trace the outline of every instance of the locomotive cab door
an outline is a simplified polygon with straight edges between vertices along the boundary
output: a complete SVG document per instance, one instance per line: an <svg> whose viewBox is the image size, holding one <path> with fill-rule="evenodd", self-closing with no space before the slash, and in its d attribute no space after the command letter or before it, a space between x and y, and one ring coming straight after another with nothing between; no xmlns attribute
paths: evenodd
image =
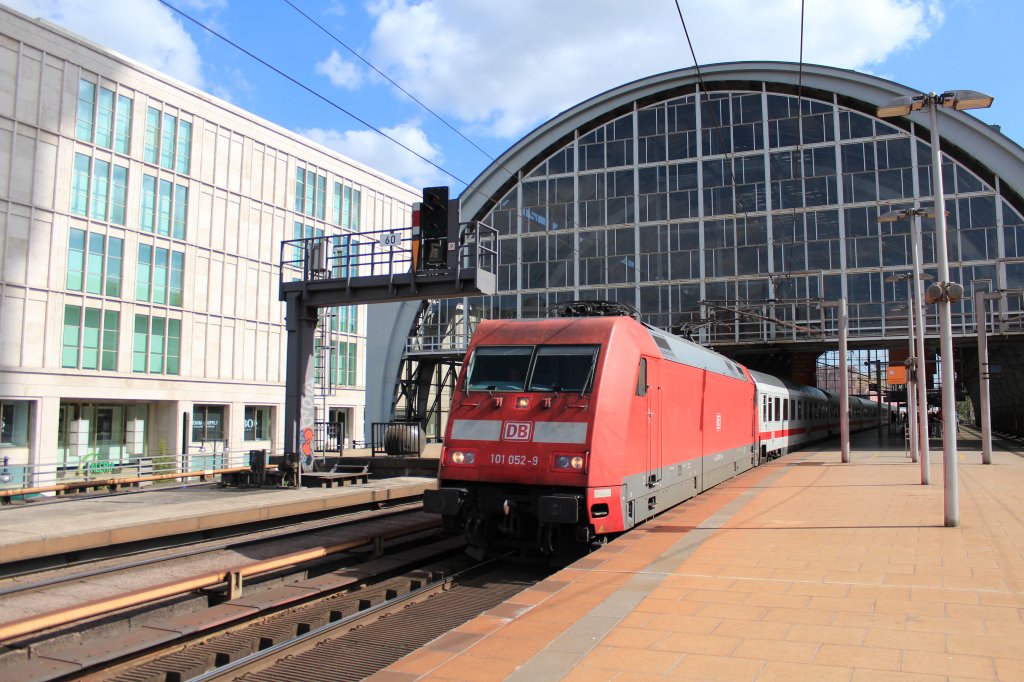
<svg viewBox="0 0 1024 682"><path fill-rule="evenodd" d="M641 374L646 376L645 387L637 387L644 390L646 398L647 431L646 438L646 481L648 487L655 487L662 479L662 437L661 430L662 422L661 405L662 393L659 378L659 366L658 359L650 356L643 356L641 360Z"/></svg>

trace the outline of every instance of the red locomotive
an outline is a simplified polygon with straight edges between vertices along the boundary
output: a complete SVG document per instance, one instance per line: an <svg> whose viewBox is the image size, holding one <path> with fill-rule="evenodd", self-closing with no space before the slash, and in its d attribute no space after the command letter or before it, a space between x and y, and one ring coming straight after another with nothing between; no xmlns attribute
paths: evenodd
<svg viewBox="0 0 1024 682"><path fill-rule="evenodd" d="M483 553L539 549L547 554L576 543L590 543L625 530L800 443L838 433L838 399L833 394L749 372L745 367L708 349L621 315L613 316L481 321L471 342L452 404L439 472L439 489L424 494L424 510L442 515L447 528L464 530L471 548ZM875 404L858 400L857 414Z"/></svg>

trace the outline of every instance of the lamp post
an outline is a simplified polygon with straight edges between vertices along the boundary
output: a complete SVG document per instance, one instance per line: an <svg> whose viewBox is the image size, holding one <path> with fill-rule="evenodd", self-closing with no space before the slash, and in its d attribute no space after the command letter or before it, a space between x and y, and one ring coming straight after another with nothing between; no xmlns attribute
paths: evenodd
<svg viewBox="0 0 1024 682"><path fill-rule="evenodd" d="M980 416L982 435L982 464L991 464L992 448L991 412L990 404L987 332L988 320L988 300L1001 300L1002 293L985 292L982 288L982 284L987 284L991 289L992 280L979 278L973 281L974 309L978 341L979 388Z"/></svg>
<svg viewBox="0 0 1024 682"><path fill-rule="evenodd" d="M937 109L941 107L962 110L990 107L993 101L992 97L973 90L955 90L938 94L932 93L898 98L878 108L877 115L882 118L908 115L913 111L928 109L931 139L933 188L936 223L936 253L939 281L929 286L925 301L939 304L943 425L944 525L948 527L959 526L959 513L957 471L957 456L951 308L951 304L962 297L963 286L949 281L949 271L940 144Z"/></svg>
<svg viewBox="0 0 1024 682"><path fill-rule="evenodd" d="M840 423L841 455L841 463L850 463L849 399L848 336L848 318L847 299L843 297L836 301L821 301L821 308L836 307L838 311L839 343L839 359L840 403L839 407Z"/></svg>
<svg viewBox="0 0 1024 682"><path fill-rule="evenodd" d="M916 208L882 213L877 220L881 222L891 222L911 218L911 245L913 272L889 277L886 281L895 282L905 278L912 279L912 287L908 287L908 304L914 312L916 323L914 323L916 351L911 353L916 361L917 414L919 459L922 467L922 485L930 484L930 463L926 369L925 352L925 318L922 306L923 295L921 289L921 280L930 280L931 276L922 272L922 232L920 220L923 217L934 217L934 212Z"/></svg>
<svg viewBox="0 0 1024 682"><path fill-rule="evenodd" d="M916 396L913 412L908 399L908 422L916 421L917 447L917 455L913 460L921 462L921 485L930 484L930 462L927 400L926 365L924 355L924 333L925 321L921 301L920 282L932 277L920 271L918 248L920 239L912 234L912 240L918 244L912 248L913 254L914 272L920 273L915 277L913 272L897 274L886 278L885 282L895 282L912 279L912 286L908 286L908 330L910 338L910 356L917 371L910 372L914 377ZM894 213L893 221L909 211L894 211L886 213L879 217L879 221L888 221ZM920 235L919 230L913 234ZM920 221L914 221L919 226Z"/></svg>

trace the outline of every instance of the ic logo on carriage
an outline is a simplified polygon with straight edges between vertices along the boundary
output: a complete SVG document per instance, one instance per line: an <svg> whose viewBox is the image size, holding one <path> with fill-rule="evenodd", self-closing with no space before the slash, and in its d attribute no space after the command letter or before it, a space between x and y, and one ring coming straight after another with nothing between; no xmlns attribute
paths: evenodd
<svg viewBox="0 0 1024 682"><path fill-rule="evenodd" d="M508 441L530 441L532 437L533 422L504 422L503 429L502 439Z"/></svg>

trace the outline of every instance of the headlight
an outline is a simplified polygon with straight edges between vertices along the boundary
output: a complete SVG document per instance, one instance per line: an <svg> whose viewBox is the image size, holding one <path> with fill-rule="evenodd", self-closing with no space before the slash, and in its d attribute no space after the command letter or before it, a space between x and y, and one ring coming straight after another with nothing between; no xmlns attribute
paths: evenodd
<svg viewBox="0 0 1024 682"><path fill-rule="evenodd" d="M583 456L570 454L556 454L554 458L554 467L556 470L569 471L583 471L585 460Z"/></svg>
<svg viewBox="0 0 1024 682"><path fill-rule="evenodd" d="M455 450L450 453L450 460L452 464L463 465L473 465L475 462L475 452L468 450Z"/></svg>

